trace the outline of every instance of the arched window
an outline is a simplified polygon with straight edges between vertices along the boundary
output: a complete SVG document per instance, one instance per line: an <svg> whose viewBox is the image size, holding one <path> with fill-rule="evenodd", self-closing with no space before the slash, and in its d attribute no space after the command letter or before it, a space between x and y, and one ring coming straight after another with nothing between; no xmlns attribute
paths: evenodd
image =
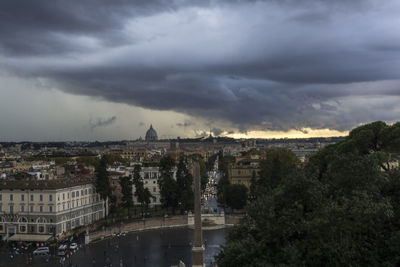
<svg viewBox="0 0 400 267"><path fill-rule="evenodd" d="M40 217L35 221L38 223L46 223L47 222L45 218L41 217Z"/></svg>
<svg viewBox="0 0 400 267"><path fill-rule="evenodd" d="M19 223L27 223L28 221L29 220L25 217L20 217L18 220Z"/></svg>

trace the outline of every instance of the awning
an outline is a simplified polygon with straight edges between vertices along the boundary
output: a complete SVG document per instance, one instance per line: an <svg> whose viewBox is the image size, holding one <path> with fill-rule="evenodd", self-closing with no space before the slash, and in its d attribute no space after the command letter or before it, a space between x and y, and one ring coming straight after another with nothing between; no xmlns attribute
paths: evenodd
<svg viewBox="0 0 400 267"><path fill-rule="evenodd" d="M14 235L7 239L7 240L12 241L22 241L39 242L45 242L52 238L52 235L47 235L29 234L14 234Z"/></svg>

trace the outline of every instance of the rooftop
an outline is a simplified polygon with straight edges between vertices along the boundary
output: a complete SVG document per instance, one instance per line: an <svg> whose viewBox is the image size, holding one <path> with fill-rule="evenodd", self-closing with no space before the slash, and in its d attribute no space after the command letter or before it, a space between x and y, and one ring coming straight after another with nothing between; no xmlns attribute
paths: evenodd
<svg viewBox="0 0 400 267"><path fill-rule="evenodd" d="M91 176L79 176L81 177L69 178L58 179L52 180L38 180L34 179L14 180L4 180L0 181L0 190L8 189L19 190L32 190L36 189L41 190L55 189L59 189L71 187L81 185L93 183L95 182L95 177Z"/></svg>

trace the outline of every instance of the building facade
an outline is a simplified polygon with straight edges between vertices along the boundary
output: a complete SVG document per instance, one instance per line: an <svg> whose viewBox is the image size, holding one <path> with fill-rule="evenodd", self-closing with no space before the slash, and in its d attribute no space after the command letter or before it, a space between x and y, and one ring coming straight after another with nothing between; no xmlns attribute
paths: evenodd
<svg viewBox="0 0 400 267"><path fill-rule="evenodd" d="M141 170L140 174L142 179L143 179L144 187L148 189L152 195L152 197L150 205L152 206L161 204L160 197L160 190L159 186L158 181L161 175L159 168L160 167L142 167ZM138 202L137 199L134 194L136 189L135 190L135 186L133 186L133 198L135 204L139 203ZM177 170L175 166L172 171L173 179L177 180L176 179L176 172ZM133 173L132 176L133 178Z"/></svg>
<svg viewBox="0 0 400 267"><path fill-rule="evenodd" d="M45 241L53 237L60 237L77 227L84 226L92 223L105 217L105 213L104 202L96 192L95 187L92 181L86 180L63 182L54 180L45 182L41 181L26 182L16 181L5 181L0 184L0 234L3 240L30 241Z"/></svg>

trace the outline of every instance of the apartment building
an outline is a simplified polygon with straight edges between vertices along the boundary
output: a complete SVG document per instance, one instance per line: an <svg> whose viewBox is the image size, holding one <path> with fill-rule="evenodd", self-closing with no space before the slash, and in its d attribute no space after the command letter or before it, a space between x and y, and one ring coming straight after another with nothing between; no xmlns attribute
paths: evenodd
<svg viewBox="0 0 400 267"><path fill-rule="evenodd" d="M0 235L3 240L28 241L46 241L54 237L60 237L74 228L90 224L105 217L106 213L104 206L104 202L96 192L92 178L80 178L72 180L62 180L40 181L36 180L26 181L7 180L0 182Z"/></svg>
<svg viewBox="0 0 400 267"><path fill-rule="evenodd" d="M148 188L153 197L150 204L152 206L161 204L160 199L160 191L158 183L158 180L161 174L159 168L160 167L143 167L141 168L141 172L140 174L143 180L144 184L144 188ZM133 185L133 191L134 203L138 203L136 198L134 195L136 189ZM176 171L177 171L176 167L172 170L173 172L173 179L177 180L176 179ZM132 172L132 176L133 178L133 174Z"/></svg>

